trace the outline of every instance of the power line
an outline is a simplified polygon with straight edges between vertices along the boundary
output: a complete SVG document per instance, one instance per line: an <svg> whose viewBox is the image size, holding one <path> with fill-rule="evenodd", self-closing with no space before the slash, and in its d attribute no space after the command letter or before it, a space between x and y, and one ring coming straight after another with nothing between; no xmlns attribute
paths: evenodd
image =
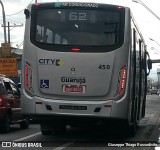
<svg viewBox="0 0 160 150"><path fill-rule="evenodd" d="M20 22L9 19L6 18L6 22L10 22L14 24L15 23L22 23ZM4 22L3 21L1 18L0 21ZM25 22L25 21L24 20L24 22Z"/></svg>
<svg viewBox="0 0 160 150"><path fill-rule="evenodd" d="M143 6L153 15L159 20L160 20L160 17L156 14L147 6L140 0L131 0L134 2L141 4Z"/></svg>
<svg viewBox="0 0 160 150"><path fill-rule="evenodd" d="M157 15L148 7L141 1L139 0L142 5L149 11L153 14L151 15L154 15L159 21L160 19L160 17Z"/></svg>
<svg viewBox="0 0 160 150"><path fill-rule="evenodd" d="M16 15L22 12L24 9L16 13L7 15L5 16L9 16Z"/></svg>
<svg viewBox="0 0 160 150"><path fill-rule="evenodd" d="M10 27L22 27L24 25L22 24L18 25L14 24L15 25L10 25L9 21L8 23L8 27L6 24L6 26L2 25L1 27L7 27L8 29L8 43L10 43Z"/></svg>
<svg viewBox="0 0 160 150"><path fill-rule="evenodd" d="M19 12L7 15L5 16L9 16L16 15L22 12L23 10L24 12L24 10L26 7L20 11ZM31 0L31 1L27 6L32 3L33 0Z"/></svg>
<svg viewBox="0 0 160 150"><path fill-rule="evenodd" d="M24 41L22 41L18 46L17 48L20 48L24 43Z"/></svg>

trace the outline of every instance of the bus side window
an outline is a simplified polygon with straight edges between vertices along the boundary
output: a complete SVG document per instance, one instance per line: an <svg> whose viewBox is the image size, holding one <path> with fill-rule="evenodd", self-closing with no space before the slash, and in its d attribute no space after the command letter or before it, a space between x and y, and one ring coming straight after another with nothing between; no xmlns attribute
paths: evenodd
<svg viewBox="0 0 160 150"><path fill-rule="evenodd" d="M38 33L36 35L36 39L38 42L42 40L42 36Z"/></svg>
<svg viewBox="0 0 160 150"><path fill-rule="evenodd" d="M41 41L42 39L42 37L37 31L36 35L36 39L37 41Z"/></svg>
<svg viewBox="0 0 160 150"><path fill-rule="evenodd" d="M37 41L41 41L42 39L42 27L38 25L37 25L36 38Z"/></svg>

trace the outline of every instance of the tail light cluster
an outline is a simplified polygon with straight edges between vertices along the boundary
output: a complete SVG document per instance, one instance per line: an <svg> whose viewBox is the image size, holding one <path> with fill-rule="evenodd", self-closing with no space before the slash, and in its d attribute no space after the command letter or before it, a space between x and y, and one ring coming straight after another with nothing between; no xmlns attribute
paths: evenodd
<svg viewBox="0 0 160 150"><path fill-rule="evenodd" d="M32 92L33 91L32 84L32 69L30 64L26 61L25 68L25 87L27 90Z"/></svg>
<svg viewBox="0 0 160 150"><path fill-rule="evenodd" d="M74 52L79 52L80 50L80 48L71 48L71 51Z"/></svg>
<svg viewBox="0 0 160 150"><path fill-rule="evenodd" d="M118 79L117 88L115 96L120 95L123 93L124 93L126 84L127 74L127 68L125 64L120 70Z"/></svg>
<svg viewBox="0 0 160 150"><path fill-rule="evenodd" d="M3 99L1 97L0 99L0 107L1 107L3 103Z"/></svg>

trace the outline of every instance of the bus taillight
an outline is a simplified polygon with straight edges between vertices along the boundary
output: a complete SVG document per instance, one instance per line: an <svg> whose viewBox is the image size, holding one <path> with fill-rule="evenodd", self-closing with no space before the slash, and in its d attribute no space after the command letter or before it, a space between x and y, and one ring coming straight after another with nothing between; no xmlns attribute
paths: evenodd
<svg viewBox="0 0 160 150"><path fill-rule="evenodd" d="M126 80L127 70L126 65L122 67L120 71L120 83L119 90L118 94L122 94L124 92L125 88Z"/></svg>
<svg viewBox="0 0 160 150"><path fill-rule="evenodd" d="M0 98L0 106L2 106L3 100L4 99Z"/></svg>
<svg viewBox="0 0 160 150"><path fill-rule="evenodd" d="M115 96L120 95L124 92L125 88L126 81L127 75L127 68L125 64L120 70L118 79L117 88L115 95Z"/></svg>
<svg viewBox="0 0 160 150"><path fill-rule="evenodd" d="M40 6L42 4L38 3L33 4L36 6Z"/></svg>
<svg viewBox="0 0 160 150"><path fill-rule="evenodd" d="M124 9L124 7L122 6L117 6L117 9L121 10L119 9Z"/></svg>
<svg viewBox="0 0 160 150"><path fill-rule="evenodd" d="M32 70L31 65L27 62L26 61L25 70L25 87L28 91L32 91Z"/></svg>
<svg viewBox="0 0 160 150"><path fill-rule="evenodd" d="M70 49L74 52L76 52L80 51L80 48L72 48Z"/></svg>
<svg viewBox="0 0 160 150"><path fill-rule="evenodd" d="M29 73L29 68L27 64L25 67L25 84L27 89L29 89L28 80L29 76L28 78L29 74L28 71Z"/></svg>

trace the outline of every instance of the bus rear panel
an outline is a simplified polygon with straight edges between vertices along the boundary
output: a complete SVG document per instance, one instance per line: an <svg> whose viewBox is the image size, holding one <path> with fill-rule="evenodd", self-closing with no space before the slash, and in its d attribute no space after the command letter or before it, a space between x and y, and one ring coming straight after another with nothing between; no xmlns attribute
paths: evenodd
<svg viewBox="0 0 160 150"><path fill-rule="evenodd" d="M72 121L73 118L82 118L87 121L90 117L95 120L108 119L122 119L126 120L130 117L131 103L131 98L132 94L131 89L133 80L132 63L132 56L131 19L130 9L125 7L112 5L93 3L64 3L58 2L56 3L43 3L30 5L27 10L28 14L26 21L25 37L23 59L22 82L22 113L34 117L40 121L53 120L59 119L61 123L65 120L67 122Z"/></svg>

